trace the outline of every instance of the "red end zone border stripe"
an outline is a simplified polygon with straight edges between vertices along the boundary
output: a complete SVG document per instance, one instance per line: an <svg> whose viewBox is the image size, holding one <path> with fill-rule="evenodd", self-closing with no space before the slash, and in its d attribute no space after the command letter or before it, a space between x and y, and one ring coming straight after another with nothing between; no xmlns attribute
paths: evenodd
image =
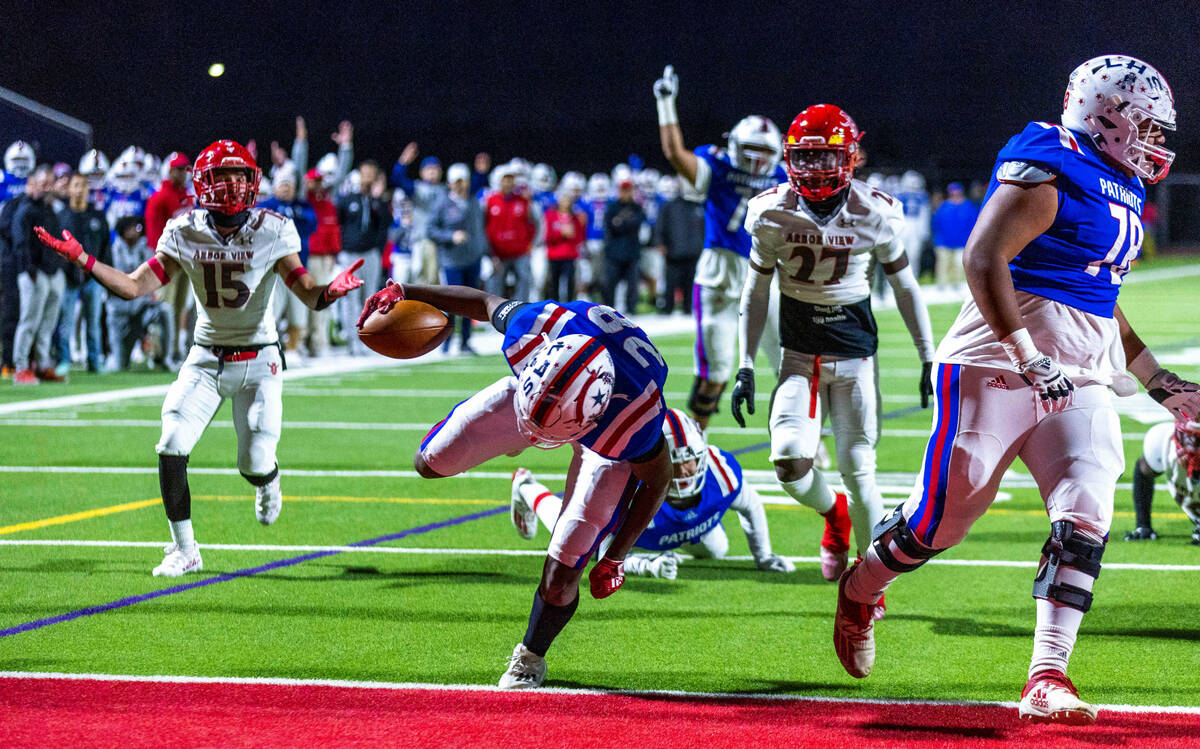
<svg viewBox="0 0 1200 749"><path fill-rule="evenodd" d="M169 734L174 743L206 745L322 745L335 735L340 743L511 746L514 735L530 746L574 746L583 735L591 745L662 746L666 737L702 739L710 746L832 745L921 747L985 745L1056 747L1111 745L1172 746L1194 745L1197 708L1103 708L1096 725L1081 729L1020 723L1013 703L953 703L824 698L783 695L714 695L671 692L607 692L573 689L515 692L486 687L297 680L0 673L0 736L9 745L63 745L119 737L128 745L149 745Z"/></svg>

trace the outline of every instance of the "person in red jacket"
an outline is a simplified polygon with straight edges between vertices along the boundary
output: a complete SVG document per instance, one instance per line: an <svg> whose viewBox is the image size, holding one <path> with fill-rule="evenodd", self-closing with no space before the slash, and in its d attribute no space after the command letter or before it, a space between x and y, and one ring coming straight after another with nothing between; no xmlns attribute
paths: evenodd
<svg viewBox="0 0 1200 749"><path fill-rule="evenodd" d="M336 206L330 199L330 191L325 188L323 175L314 167L306 173L306 198L313 207L317 218L317 229L309 237L309 255L307 269L317 283L329 283L336 274L336 258L341 249L341 233ZM308 326L310 337L310 356L317 357L325 355L329 348L329 323L327 310L309 310Z"/></svg>
<svg viewBox="0 0 1200 749"><path fill-rule="evenodd" d="M557 204L546 211L543 223L545 230L545 241L549 269L544 297L566 303L576 299L576 261L579 257L580 246L586 239L587 217L575 204L575 196L570 190L560 186L556 194Z"/></svg>
<svg viewBox="0 0 1200 749"><path fill-rule="evenodd" d="M146 204L145 215L145 230L148 247L153 252L167 222L181 210L192 206L194 200L187 190L190 174L190 162L187 156L179 152L174 152L167 158L168 172L159 189L151 195ZM186 351L192 330L190 316L193 300L190 284L182 273L178 275L161 290L161 297L173 310L177 337L175 351Z"/></svg>
<svg viewBox="0 0 1200 749"><path fill-rule="evenodd" d="M506 276L511 272L514 276L515 293L507 296L517 299L531 299L532 274L530 252L535 233L537 219L533 214L529 197L515 192L515 176L510 172L504 172L500 180L500 190L487 198L484 219L493 267L488 283L489 292L498 296L505 296Z"/></svg>

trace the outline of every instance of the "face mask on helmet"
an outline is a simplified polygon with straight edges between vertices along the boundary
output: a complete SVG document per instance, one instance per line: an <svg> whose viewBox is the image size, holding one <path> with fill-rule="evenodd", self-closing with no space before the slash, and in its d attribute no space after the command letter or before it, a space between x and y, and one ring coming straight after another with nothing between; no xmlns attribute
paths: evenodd
<svg viewBox="0 0 1200 749"><path fill-rule="evenodd" d="M4 157L4 169L8 174L25 180L34 169L36 160L33 148L23 141L14 141L6 150Z"/></svg>
<svg viewBox="0 0 1200 749"><path fill-rule="evenodd" d="M853 120L837 106L821 104L810 107L799 114L792 122L784 143L785 167L790 185L795 192L807 201L818 202L830 199L849 186L855 168L858 143L862 136Z"/></svg>
<svg viewBox="0 0 1200 749"><path fill-rule="evenodd" d="M667 442L673 467L673 478L667 495L673 499L685 499L693 497L703 489L707 472L707 445L702 431L697 423L687 415L677 409L668 409L664 420L663 433Z"/></svg>
<svg viewBox="0 0 1200 749"><path fill-rule="evenodd" d="M1176 454L1181 466L1185 468L1189 481L1200 481L1200 422L1190 421L1186 422L1177 422L1175 426L1174 439Z"/></svg>
<svg viewBox="0 0 1200 749"><path fill-rule="evenodd" d="M1166 176L1175 156L1174 152L1162 146L1163 130L1175 130L1175 114L1173 92L1157 70L1138 59L1121 55L1107 55L1094 58L1077 67L1070 75L1063 103L1062 124L1069 129L1087 135L1097 148L1118 164L1151 183L1157 182Z"/></svg>
<svg viewBox="0 0 1200 749"><path fill-rule="evenodd" d="M779 130L771 120L765 117L752 115L738 122L730 132L728 138L727 151L734 166L743 171L758 175L766 175L771 173L779 162L781 151Z"/></svg>
<svg viewBox="0 0 1200 749"><path fill-rule="evenodd" d="M213 143L198 155L193 168L193 184L195 189L197 205L214 213L236 218L255 205L262 175L253 158L245 148L234 141L222 140Z"/></svg>
<svg viewBox="0 0 1200 749"><path fill-rule="evenodd" d="M611 398L615 372L611 356L594 337L582 335L566 335L553 340L546 340L531 356L518 377L517 392L514 401L518 429L532 444L545 448L552 448L581 438L594 429L605 411Z"/></svg>

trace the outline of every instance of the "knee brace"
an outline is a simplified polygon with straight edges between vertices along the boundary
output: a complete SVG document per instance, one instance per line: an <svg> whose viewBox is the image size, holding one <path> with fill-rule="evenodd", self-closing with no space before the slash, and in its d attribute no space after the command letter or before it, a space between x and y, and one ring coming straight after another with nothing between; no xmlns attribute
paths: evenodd
<svg viewBox="0 0 1200 749"><path fill-rule="evenodd" d="M700 385L703 378L697 377L694 380L687 406L690 411L698 416L710 416L717 413L720 395L707 395L700 393Z"/></svg>
<svg viewBox="0 0 1200 749"><path fill-rule="evenodd" d="M278 476L279 472L277 463L274 468L267 474L263 475L255 475L240 471L243 478L251 484L257 487L265 486L269 484Z"/></svg>
<svg viewBox="0 0 1200 749"><path fill-rule="evenodd" d="M903 516L901 507L897 507L894 513L875 527L872 547L887 568L898 573L908 572L918 568L944 550L925 547L918 542L907 525L907 521ZM902 555L913 561L906 561L897 557L892 548L893 544Z"/></svg>
<svg viewBox="0 0 1200 749"><path fill-rule="evenodd" d="M1092 592L1071 584L1057 581L1060 568L1072 568L1094 579L1099 575L1105 543L1092 540L1075 532L1074 524L1069 521L1054 521L1051 525L1051 535L1041 550L1047 561L1036 576L1033 588L1033 597L1049 599L1084 612L1089 611L1093 597Z"/></svg>

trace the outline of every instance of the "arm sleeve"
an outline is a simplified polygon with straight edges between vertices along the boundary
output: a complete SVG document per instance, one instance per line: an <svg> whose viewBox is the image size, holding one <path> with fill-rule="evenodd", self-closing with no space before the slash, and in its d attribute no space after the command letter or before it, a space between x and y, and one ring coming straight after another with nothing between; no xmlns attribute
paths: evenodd
<svg viewBox="0 0 1200 749"><path fill-rule="evenodd" d="M353 145L350 143L346 143L339 146L337 164L335 174L326 182L331 194L336 194L337 189L340 185L347 177L352 169L353 157Z"/></svg>
<svg viewBox="0 0 1200 749"><path fill-rule="evenodd" d="M912 266L908 265L897 273L886 276L895 296L897 307L918 351L920 359L923 363L932 362L934 354L934 345L930 319L917 282L912 271Z"/></svg>
<svg viewBox="0 0 1200 749"><path fill-rule="evenodd" d="M308 157L308 145L307 140L296 139L293 143L291 156L293 165L296 171L298 187L297 191L297 195L301 200L306 199L306 180Z"/></svg>
<svg viewBox="0 0 1200 749"><path fill-rule="evenodd" d="M764 508L755 491L743 482L739 495L730 506L738 515L741 526L747 538L748 545L756 562L760 562L770 557L772 552L768 526Z"/></svg>
<svg viewBox="0 0 1200 749"><path fill-rule="evenodd" d="M752 368L768 313L770 288L775 269L777 252L768 236L769 228L761 216L760 204L753 200L745 223L751 238L751 262L760 267L770 269L771 273L760 273L752 267L748 268L739 307L739 368Z"/></svg>
<svg viewBox="0 0 1200 749"><path fill-rule="evenodd" d="M686 179L681 177L681 182L697 196L702 200L706 198L711 181L712 169L709 159L708 152L710 147L704 146L695 150L697 161L696 177L694 183L688 183Z"/></svg>

